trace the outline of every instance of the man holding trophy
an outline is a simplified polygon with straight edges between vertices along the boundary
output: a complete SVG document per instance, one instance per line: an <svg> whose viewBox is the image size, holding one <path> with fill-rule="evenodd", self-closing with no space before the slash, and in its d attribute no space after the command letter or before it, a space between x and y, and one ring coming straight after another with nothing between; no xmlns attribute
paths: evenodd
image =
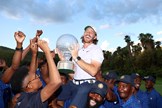
<svg viewBox="0 0 162 108"><path fill-rule="evenodd" d="M86 26L84 29L84 33L82 37L81 38L83 45L80 49L78 44L74 44L67 49L71 52L70 53L72 58L72 60L74 63L74 78L73 80L68 82L67 85L63 86L62 89L62 90L58 97L58 101L62 101L66 102L66 100L70 100L70 102L68 108L70 105L70 108L86 108L87 99L89 91L91 90L92 86L96 81L96 80L95 76L100 69L104 58L102 50L96 45L98 41L97 38L97 34L95 29L91 26ZM62 57L60 53L59 55L61 57ZM60 67L65 67L63 66L62 66ZM58 49L60 50L59 47ZM59 66L58 69L60 68Z"/></svg>

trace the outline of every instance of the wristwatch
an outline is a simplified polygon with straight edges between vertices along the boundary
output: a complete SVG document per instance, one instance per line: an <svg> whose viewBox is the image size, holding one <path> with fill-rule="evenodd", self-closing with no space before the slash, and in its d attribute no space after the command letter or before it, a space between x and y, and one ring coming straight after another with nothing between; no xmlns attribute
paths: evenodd
<svg viewBox="0 0 162 108"><path fill-rule="evenodd" d="M81 58L80 56L77 56L77 58L73 60L76 62L82 59Z"/></svg>

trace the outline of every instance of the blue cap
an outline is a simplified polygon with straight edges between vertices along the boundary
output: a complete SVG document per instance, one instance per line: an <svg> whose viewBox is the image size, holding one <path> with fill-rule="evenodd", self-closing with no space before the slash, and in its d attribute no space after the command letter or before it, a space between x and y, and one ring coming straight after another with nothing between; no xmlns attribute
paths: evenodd
<svg viewBox="0 0 162 108"><path fill-rule="evenodd" d="M131 76L134 80L135 79L138 77L142 78L141 77L138 73L132 73Z"/></svg>
<svg viewBox="0 0 162 108"><path fill-rule="evenodd" d="M130 75L124 75L120 77L117 81L118 82L123 82L128 84L132 84L130 85L135 86L134 81Z"/></svg>
<svg viewBox="0 0 162 108"><path fill-rule="evenodd" d="M103 77L108 80L111 79L117 79L118 76L117 76L116 72L107 72L105 76Z"/></svg>
<svg viewBox="0 0 162 108"><path fill-rule="evenodd" d="M156 78L152 76L146 76L145 75L144 80L149 80L155 83L156 82Z"/></svg>
<svg viewBox="0 0 162 108"><path fill-rule="evenodd" d="M100 95L102 95L100 96L104 98L106 96L107 92L107 90L108 88L106 83L100 81L96 81L93 85L91 91L89 92L94 93L96 93Z"/></svg>

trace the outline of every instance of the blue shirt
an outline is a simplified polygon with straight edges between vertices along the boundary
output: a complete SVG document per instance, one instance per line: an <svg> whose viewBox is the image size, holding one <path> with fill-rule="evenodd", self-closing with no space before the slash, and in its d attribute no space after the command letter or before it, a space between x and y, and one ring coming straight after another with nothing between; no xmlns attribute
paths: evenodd
<svg viewBox="0 0 162 108"><path fill-rule="evenodd" d="M120 108L120 104L117 102L111 102L106 100L104 103L105 108Z"/></svg>
<svg viewBox="0 0 162 108"><path fill-rule="evenodd" d="M149 103L150 108L162 108L161 103L162 103L161 100L161 95L154 89L150 91L146 91L147 97L148 95Z"/></svg>
<svg viewBox="0 0 162 108"><path fill-rule="evenodd" d="M121 100L117 91L117 86L114 86L113 91L115 95L116 95L118 100L115 102L111 102L106 100L104 103L104 106L107 108L119 108L120 106L120 104L118 104L122 101Z"/></svg>
<svg viewBox="0 0 162 108"><path fill-rule="evenodd" d="M117 100L120 105L122 104L122 100L119 95L118 91L118 87L116 86L114 86L113 90L115 94L116 95L118 100Z"/></svg>
<svg viewBox="0 0 162 108"><path fill-rule="evenodd" d="M18 99L17 103L15 108L48 108L48 102L47 101L43 102L41 100L40 91L42 90L37 91L39 92L34 92L30 93L22 92L19 98Z"/></svg>
<svg viewBox="0 0 162 108"><path fill-rule="evenodd" d="M149 108L149 101L146 93L140 90L138 90L138 91L135 95L135 96L141 104L142 108Z"/></svg>
<svg viewBox="0 0 162 108"><path fill-rule="evenodd" d="M108 108L103 105L100 105L99 108Z"/></svg>
<svg viewBox="0 0 162 108"><path fill-rule="evenodd" d="M45 87L46 86L46 82L43 80L42 75L39 68L38 70L37 68L36 73L38 75L40 75L40 79L42 83L42 87Z"/></svg>
<svg viewBox="0 0 162 108"><path fill-rule="evenodd" d="M0 80L0 108L4 108L4 99L3 98L4 90L9 87L9 85L4 83Z"/></svg>
<svg viewBox="0 0 162 108"><path fill-rule="evenodd" d="M124 103L120 106L123 108L142 108L141 104L140 103L135 97L133 94L126 102L122 102Z"/></svg>

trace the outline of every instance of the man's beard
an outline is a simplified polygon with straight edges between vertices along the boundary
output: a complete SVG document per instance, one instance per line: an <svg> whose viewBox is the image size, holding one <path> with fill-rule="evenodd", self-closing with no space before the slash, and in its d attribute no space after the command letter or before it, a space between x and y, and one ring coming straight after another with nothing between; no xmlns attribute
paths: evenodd
<svg viewBox="0 0 162 108"><path fill-rule="evenodd" d="M104 102L102 101L100 102L95 100L91 98L89 98L88 101L88 108L99 108L99 106Z"/></svg>
<svg viewBox="0 0 162 108"><path fill-rule="evenodd" d="M90 36L87 37L89 37L88 42L83 36L83 42L86 43L92 43L94 39Z"/></svg>

